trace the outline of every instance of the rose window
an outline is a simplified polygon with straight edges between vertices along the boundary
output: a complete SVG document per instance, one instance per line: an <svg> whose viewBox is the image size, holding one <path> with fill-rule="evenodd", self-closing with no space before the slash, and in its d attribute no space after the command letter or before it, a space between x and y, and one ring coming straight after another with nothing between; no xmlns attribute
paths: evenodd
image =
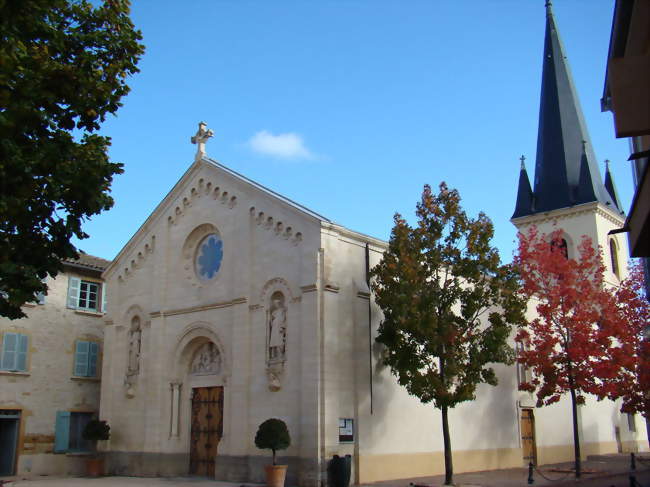
<svg viewBox="0 0 650 487"><path fill-rule="evenodd" d="M195 271L198 277L202 280L211 280L216 276L221 266L223 255L223 243L220 237L215 234L210 234L201 240L197 248L195 260Z"/></svg>

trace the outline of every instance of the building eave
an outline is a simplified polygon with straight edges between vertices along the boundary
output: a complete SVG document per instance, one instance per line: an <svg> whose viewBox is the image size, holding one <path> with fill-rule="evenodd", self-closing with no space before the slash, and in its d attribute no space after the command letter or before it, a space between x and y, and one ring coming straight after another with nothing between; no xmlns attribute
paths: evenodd
<svg viewBox="0 0 650 487"><path fill-rule="evenodd" d="M535 224L539 224L551 221L560 220L582 213L593 212L595 211L614 223L620 226L624 226L625 220L624 215L619 212L614 210L600 202L595 201L544 212L540 212L515 218L511 218L510 222L517 227L527 226Z"/></svg>

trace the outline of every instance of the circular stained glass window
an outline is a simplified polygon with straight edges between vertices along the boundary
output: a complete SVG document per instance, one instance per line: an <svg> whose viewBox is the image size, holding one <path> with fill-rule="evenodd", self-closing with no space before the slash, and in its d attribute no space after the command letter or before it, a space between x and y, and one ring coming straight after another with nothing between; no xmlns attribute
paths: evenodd
<svg viewBox="0 0 650 487"><path fill-rule="evenodd" d="M211 280L216 276L221 266L223 255L223 243L220 237L216 234L209 234L201 240L197 248L195 259L195 271L198 277L202 280Z"/></svg>

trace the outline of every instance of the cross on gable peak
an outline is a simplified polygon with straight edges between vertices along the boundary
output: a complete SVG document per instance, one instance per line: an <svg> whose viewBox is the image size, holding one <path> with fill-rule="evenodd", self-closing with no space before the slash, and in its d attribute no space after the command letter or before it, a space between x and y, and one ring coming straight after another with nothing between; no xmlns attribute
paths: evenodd
<svg viewBox="0 0 650 487"><path fill-rule="evenodd" d="M199 127L195 135L191 137L191 143L197 145L197 151L195 157L195 161L198 161L207 155L206 154L205 145L208 139L214 136L214 133L212 129L207 129L207 124L202 121L198 123Z"/></svg>

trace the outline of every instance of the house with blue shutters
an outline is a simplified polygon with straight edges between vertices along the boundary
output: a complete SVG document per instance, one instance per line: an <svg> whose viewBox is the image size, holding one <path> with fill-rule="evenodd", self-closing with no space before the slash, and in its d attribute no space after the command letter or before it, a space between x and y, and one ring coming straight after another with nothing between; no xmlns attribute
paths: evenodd
<svg viewBox="0 0 650 487"><path fill-rule="evenodd" d="M64 261L64 270L55 278L47 278L48 292L23 308L28 317L18 320L0 319L0 476L39 474L57 475L78 474L84 471L83 456L92 446L80 435L87 422L98 414L103 346L103 317L106 306L106 294L101 274L110 262L87 254L81 253L78 260Z"/></svg>

